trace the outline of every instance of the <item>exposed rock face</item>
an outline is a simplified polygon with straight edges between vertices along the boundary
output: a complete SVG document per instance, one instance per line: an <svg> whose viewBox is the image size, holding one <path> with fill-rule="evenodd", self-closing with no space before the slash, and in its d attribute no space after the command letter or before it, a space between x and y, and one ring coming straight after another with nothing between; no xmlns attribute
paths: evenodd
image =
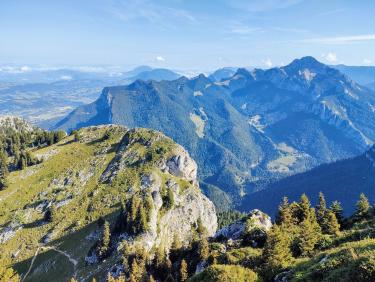
<svg viewBox="0 0 375 282"><path fill-rule="evenodd" d="M166 163L169 173L170 173L178 177L182 177L190 181L196 181L197 173L197 164L192 160L187 152L180 146L179 145L176 149L175 155L169 159Z"/></svg>
<svg viewBox="0 0 375 282"><path fill-rule="evenodd" d="M0 133L10 129L10 130L26 132L31 132L31 131L36 128L28 122L22 118L15 116L0 116Z"/></svg>
<svg viewBox="0 0 375 282"><path fill-rule="evenodd" d="M245 233L252 233L250 232L257 229L267 231L272 227L272 223L271 219L268 215L256 209L251 211L248 215L241 219L236 221L233 223L221 229L216 232L215 237L223 237L226 239L230 239L235 240L240 239Z"/></svg>
<svg viewBox="0 0 375 282"><path fill-rule="evenodd" d="M146 201L146 196L151 194L153 203L153 208L149 211L150 217L148 224L149 228L148 231L133 238L132 241L141 242L146 249L150 249L156 245L163 244L168 249L171 245L175 235L186 244L192 239L192 230L196 225L199 218L207 230L207 235L212 237L215 233L217 228L217 219L214 205L207 197L202 194L198 186L197 175L197 165L182 146L176 144L170 139L160 133L144 129L131 129L126 132L119 146L116 156L101 177L101 181L106 182L110 182L114 180L119 173L123 170L130 166L137 164L149 162L148 150L162 151L161 147L155 148L156 144L163 144L168 148L168 152L159 159L155 159L155 166L150 173L144 173L140 178L140 187L142 202ZM162 211L164 204L163 194L168 194L170 190L173 195L174 203L170 209ZM131 187L130 191L134 193L139 193ZM147 152L143 155L139 152Z"/></svg>

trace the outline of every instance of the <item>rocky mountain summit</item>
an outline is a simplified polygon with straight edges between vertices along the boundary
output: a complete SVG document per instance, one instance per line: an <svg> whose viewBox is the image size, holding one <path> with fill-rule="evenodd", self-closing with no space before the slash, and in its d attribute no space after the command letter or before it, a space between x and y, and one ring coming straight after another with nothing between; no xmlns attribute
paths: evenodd
<svg viewBox="0 0 375 282"><path fill-rule="evenodd" d="M9 177L9 187L0 192L0 236L2 257L11 258L11 263L21 276L28 281L63 281L68 277L76 277L79 281L95 277L105 277L109 271L121 265L121 254L124 243L129 247L141 246L151 253L161 247L166 251L170 249L175 237L180 239L183 244L189 244L198 224L204 224L208 236L214 235L218 226L214 204L199 190L197 178L197 166L185 149L160 133L146 129L128 129L121 126L109 125L84 128L56 144L34 151L34 155L45 161L20 171L12 172ZM103 242L100 238L106 233L103 222L110 234L106 252L99 248Z"/></svg>
<svg viewBox="0 0 375 282"><path fill-rule="evenodd" d="M171 81L138 81L126 86L106 87L97 101L77 109L57 124L55 128L70 130L85 126L112 123L121 124L131 127L144 127L159 130L185 147L198 164L198 176L207 195L223 209L232 206L240 205L244 196L249 195L266 187L270 179L281 178L308 170L321 164L359 155L368 149L375 141L375 96L372 91L356 83L338 70L319 62L312 57L305 57L293 61L287 66L265 70L256 69L251 71L239 69L230 77L217 81L201 75L191 79L184 77Z"/></svg>

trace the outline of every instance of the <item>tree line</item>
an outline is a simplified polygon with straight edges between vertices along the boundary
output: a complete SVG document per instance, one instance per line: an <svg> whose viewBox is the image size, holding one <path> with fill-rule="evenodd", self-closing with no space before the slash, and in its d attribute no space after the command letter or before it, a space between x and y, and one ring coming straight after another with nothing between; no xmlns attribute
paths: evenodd
<svg viewBox="0 0 375 282"><path fill-rule="evenodd" d="M32 149L34 149L52 145L63 139L67 134L63 131L53 131L51 132L42 130L38 128L35 128L31 130L21 130L17 131L13 129L9 129L3 130L0 134L0 190L4 189L8 186L7 177L10 171L21 170L33 165L37 164L42 161L35 158L32 153Z"/></svg>

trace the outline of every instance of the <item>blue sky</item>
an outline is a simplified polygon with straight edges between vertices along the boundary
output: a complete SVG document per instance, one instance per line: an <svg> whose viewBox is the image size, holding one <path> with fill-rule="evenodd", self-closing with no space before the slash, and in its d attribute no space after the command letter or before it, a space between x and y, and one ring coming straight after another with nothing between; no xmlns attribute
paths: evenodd
<svg viewBox="0 0 375 282"><path fill-rule="evenodd" d="M333 64L344 63L350 65L375 65L375 1L370 0L356 1L334 0L314 1L292 0L161 0L63 0L59 1L45 0L1 0L0 5L0 63L60 65L118 65L132 67L138 65L148 65L181 69L195 69L206 70L226 66L256 66L267 67L289 63L294 58L311 54L323 62Z"/></svg>

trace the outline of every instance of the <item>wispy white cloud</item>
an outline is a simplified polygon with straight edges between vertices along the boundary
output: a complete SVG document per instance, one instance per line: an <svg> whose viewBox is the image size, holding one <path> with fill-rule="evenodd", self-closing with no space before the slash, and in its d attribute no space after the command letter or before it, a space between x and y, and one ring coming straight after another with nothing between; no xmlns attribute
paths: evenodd
<svg viewBox="0 0 375 282"><path fill-rule="evenodd" d="M296 5L303 1L304 0L234 0L236 1L231 0L227 0L227 3L232 7L251 12L262 12L286 8Z"/></svg>
<svg viewBox="0 0 375 282"><path fill-rule="evenodd" d="M373 63L373 61L369 59L365 58L364 60L363 58L363 63L367 65L369 65Z"/></svg>
<svg viewBox="0 0 375 282"><path fill-rule="evenodd" d="M276 31L291 33L307 33L308 31L309 30L303 29L294 28L282 27L274 27L273 29Z"/></svg>
<svg viewBox="0 0 375 282"><path fill-rule="evenodd" d="M267 59L262 60L262 64L267 67L270 68L273 66L272 60L269 58L265 58Z"/></svg>
<svg viewBox="0 0 375 282"><path fill-rule="evenodd" d="M164 62L165 60L165 58L161 56L156 56L155 60L159 62Z"/></svg>
<svg viewBox="0 0 375 282"><path fill-rule="evenodd" d="M322 57L327 61L331 63L335 63L339 60L338 59L336 54L332 52L328 52L327 54L322 54Z"/></svg>
<svg viewBox="0 0 375 282"><path fill-rule="evenodd" d="M66 80L67 81L72 80L72 77L68 75L64 75L59 78L62 80Z"/></svg>
<svg viewBox="0 0 375 282"><path fill-rule="evenodd" d="M147 0L113 0L110 8L110 12L120 19L126 21L139 20L145 20L154 24L165 26L171 26L167 24L172 21L183 21L192 23L197 21L195 17L190 13L184 9L171 7Z"/></svg>
<svg viewBox="0 0 375 282"><path fill-rule="evenodd" d="M308 43L329 44L346 44L356 42L358 42L375 41L375 34L367 34L363 35L346 36L332 37L327 37L313 38L300 40L299 42Z"/></svg>

